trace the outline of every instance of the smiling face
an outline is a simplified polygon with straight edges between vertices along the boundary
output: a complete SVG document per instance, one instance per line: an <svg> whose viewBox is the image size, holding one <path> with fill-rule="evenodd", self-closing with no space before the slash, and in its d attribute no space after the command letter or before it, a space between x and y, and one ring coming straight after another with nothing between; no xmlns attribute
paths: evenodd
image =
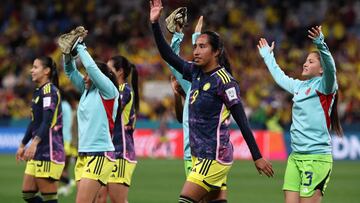
<svg viewBox="0 0 360 203"><path fill-rule="evenodd" d="M49 80L50 69L49 67L45 67L40 59L35 59L33 63L33 65L30 71L31 73L33 83L34 82L40 85L42 85L43 84Z"/></svg>
<svg viewBox="0 0 360 203"><path fill-rule="evenodd" d="M321 66L319 54L315 52L311 52L308 56L303 66L302 76L309 78L318 77L316 76L321 76L323 72L323 70Z"/></svg>
<svg viewBox="0 0 360 203"><path fill-rule="evenodd" d="M210 64L216 63L218 52L219 51L213 51L213 50L209 42L208 36L205 34L203 34L198 37L194 46L193 53L193 55L194 61L196 65L206 67Z"/></svg>

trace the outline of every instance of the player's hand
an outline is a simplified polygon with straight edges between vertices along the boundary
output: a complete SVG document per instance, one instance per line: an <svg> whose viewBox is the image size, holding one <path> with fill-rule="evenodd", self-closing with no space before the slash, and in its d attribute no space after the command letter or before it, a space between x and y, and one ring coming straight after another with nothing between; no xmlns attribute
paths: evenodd
<svg viewBox="0 0 360 203"><path fill-rule="evenodd" d="M308 30L308 34L309 32L308 37L313 40L314 40L319 37L320 37L321 33L321 26L315 26L317 27L312 27L311 30Z"/></svg>
<svg viewBox="0 0 360 203"><path fill-rule="evenodd" d="M255 161L255 165L260 175L264 174L269 177L273 177L274 176L274 172L272 168L272 164L266 160L262 158L259 159Z"/></svg>
<svg viewBox="0 0 360 203"><path fill-rule="evenodd" d="M175 77L176 76L171 75L171 86L173 90L173 92L177 95L182 96L182 89Z"/></svg>
<svg viewBox="0 0 360 203"><path fill-rule="evenodd" d="M24 160L28 161L34 158L35 153L37 148L37 144L34 142L32 142L29 147L25 150L24 156Z"/></svg>
<svg viewBox="0 0 360 203"><path fill-rule="evenodd" d="M202 31L203 21L203 16L200 16L198 20L197 24L195 28L195 32L194 30L195 34L197 32L201 32Z"/></svg>
<svg viewBox="0 0 360 203"><path fill-rule="evenodd" d="M25 146L22 144L21 144L18 149L16 153L16 158L17 164L19 161L23 161L24 159Z"/></svg>
<svg viewBox="0 0 360 203"><path fill-rule="evenodd" d="M161 0L150 0L150 19L151 23L157 22L160 17L162 9L163 9Z"/></svg>
<svg viewBox="0 0 360 203"><path fill-rule="evenodd" d="M270 48L269 45L266 39L264 38L260 38L259 42L257 46L259 52L262 57L265 58L265 57L273 52L275 45L275 44L273 41Z"/></svg>
<svg viewBox="0 0 360 203"><path fill-rule="evenodd" d="M266 48L266 47L270 48L268 49L270 53L273 52L275 46L275 42L272 42L271 47L269 47L269 45L266 39L264 38L260 38L259 43L257 46L259 50L262 48Z"/></svg>

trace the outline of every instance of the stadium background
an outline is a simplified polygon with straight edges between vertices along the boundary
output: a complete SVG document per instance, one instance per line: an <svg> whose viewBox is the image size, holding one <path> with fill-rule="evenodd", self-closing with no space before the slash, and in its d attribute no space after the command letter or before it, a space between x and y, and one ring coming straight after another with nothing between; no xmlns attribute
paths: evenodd
<svg viewBox="0 0 360 203"><path fill-rule="evenodd" d="M182 45L181 54L184 58L191 59L191 34L199 16L204 15L204 29L218 31L225 41L235 78L239 81L247 114L263 153L274 161L277 176L273 179L259 177L250 161L236 161L229 178L230 192L229 196L230 202L262 202L266 200L273 202L282 202L281 182L285 165L284 159L289 152L289 139L288 130L291 119L291 96L276 86L257 52L256 44L259 38L263 36L276 43L275 55L279 64L288 75L295 77L299 76L308 51L314 48L310 40L306 37L307 30L310 26L321 24L328 45L336 61L338 82L340 87L340 101L339 110L342 124L345 130L345 137L341 139L333 138L335 164L332 179L324 202L359 202L360 158L360 82L360 1L290 1L268 0L241 1L231 0L215 0L189 1L163 0L164 8L163 17L179 6L188 6L189 23L185 30L185 39ZM129 194L131 202L147 202L151 198L158 198L152 202L168 202L176 200L184 179L181 159L181 126L175 120L168 68L160 57L153 41L148 19L148 0L121 1L101 0L82 1L78 0L66 1L55 0L43 1L30 0L22 1L1 1L0 14L0 167L0 202L21 202L21 182L24 164L15 165L14 153L29 121L31 94L34 88L29 73L34 57L40 55L49 55L56 60L60 73L60 84L64 89L72 87L64 75L61 64L61 53L56 44L57 37L78 25L83 25L90 31L85 41L95 59L105 61L113 55L123 54L136 64L139 72L141 100L141 108L136 136L137 152L145 158L140 161L134 176L134 185ZM232 135L237 150L236 154L238 159L249 159L249 154L238 130L234 128ZM157 147L160 133L159 126L164 126L169 142ZM60 200L74 202L71 196Z"/></svg>

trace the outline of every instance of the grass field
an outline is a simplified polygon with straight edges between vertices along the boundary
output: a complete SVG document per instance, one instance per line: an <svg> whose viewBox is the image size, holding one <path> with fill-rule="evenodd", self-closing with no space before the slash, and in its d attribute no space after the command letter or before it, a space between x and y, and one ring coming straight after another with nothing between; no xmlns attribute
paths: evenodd
<svg viewBox="0 0 360 203"><path fill-rule="evenodd" d="M135 171L131 188L129 194L129 202L134 203L164 203L177 202L178 195L184 182L183 162L180 160L163 160L145 159L140 160ZM285 162L272 162L276 175L274 178L268 178L258 175L256 169L251 161L236 161L231 170L228 180L228 201L235 203L243 202L246 203L263 203L261 202L276 203L283 202L282 184L282 180L285 168ZM360 203L360 162L350 161L335 161L332 176L323 201L325 203ZM25 165L23 162L17 166L13 155L0 155L0 167L1 171L0 180L0 202L13 203L23 202L21 198L21 193L22 177ZM59 197L59 202L69 203L75 201L75 190L69 197Z"/></svg>

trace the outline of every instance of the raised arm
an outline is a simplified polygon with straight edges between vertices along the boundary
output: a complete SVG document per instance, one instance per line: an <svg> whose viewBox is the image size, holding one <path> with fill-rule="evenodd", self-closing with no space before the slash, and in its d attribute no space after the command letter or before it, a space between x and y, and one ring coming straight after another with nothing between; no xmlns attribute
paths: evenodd
<svg viewBox="0 0 360 203"><path fill-rule="evenodd" d="M85 84L83 78L85 77L77 70L76 65L75 59L69 54L63 54L63 60L65 73L73 84L81 94L85 89Z"/></svg>
<svg viewBox="0 0 360 203"><path fill-rule="evenodd" d="M163 8L162 5L161 0L153 0L151 1L150 2L150 20L152 24L152 28L156 44L160 53L160 54L165 61L170 65L176 69L179 73L183 74L183 69L186 64L188 64L188 62L180 58L171 48L167 43L162 33L158 20L160 16L162 8Z"/></svg>
<svg viewBox="0 0 360 203"><path fill-rule="evenodd" d="M101 95L106 99L112 99L118 96L119 94L117 89L110 79L102 73L88 52L85 45L81 44L77 44L76 46L76 50L90 78L93 83L99 90Z"/></svg>
<svg viewBox="0 0 360 203"><path fill-rule="evenodd" d="M274 56L273 52L274 46L274 42L273 42L271 47L270 48L268 44L266 40L267 39L261 38L258 45L257 45L259 52L276 83L281 87L287 91L292 94L294 94L294 89L298 83L302 82L294 79L286 75L281 69L277 63Z"/></svg>
<svg viewBox="0 0 360 203"><path fill-rule="evenodd" d="M323 92L323 93L328 94L332 93L336 91L338 87L336 80L336 68L334 60L329 50L329 49L324 41L324 36L321 31L321 26L315 26L317 27L313 27L307 32L309 33L308 37L313 40L313 42L317 47L319 51L321 60L321 64L323 69L323 73L321 81L321 85L320 87Z"/></svg>

